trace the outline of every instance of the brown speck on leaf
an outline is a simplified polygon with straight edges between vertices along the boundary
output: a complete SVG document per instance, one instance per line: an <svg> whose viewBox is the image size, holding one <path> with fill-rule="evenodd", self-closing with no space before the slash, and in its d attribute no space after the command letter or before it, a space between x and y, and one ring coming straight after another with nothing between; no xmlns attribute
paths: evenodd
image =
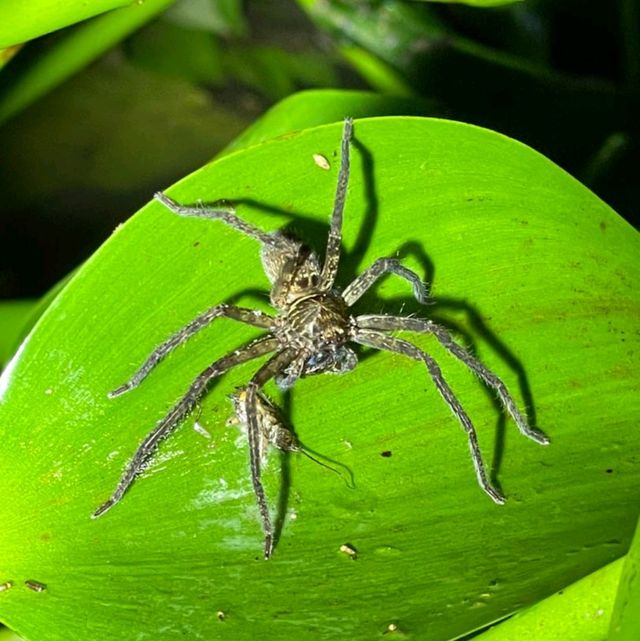
<svg viewBox="0 0 640 641"><path fill-rule="evenodd" d="M8 590L13 587L14 584L13 581L7 581L5 582L0 584L0 593Z"/></svg>
<svg viewBox="0 0 640 641"><path fill-rule="evenodd" d="M26 580L24 583L27 588L33 591L38 593L43 592L47 589L46 585L40 582L33 580Z"/></svg>

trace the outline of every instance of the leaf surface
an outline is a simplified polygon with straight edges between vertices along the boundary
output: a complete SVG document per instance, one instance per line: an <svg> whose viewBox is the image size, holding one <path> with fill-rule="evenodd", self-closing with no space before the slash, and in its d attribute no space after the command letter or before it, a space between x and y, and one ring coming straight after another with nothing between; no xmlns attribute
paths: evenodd
<svg viewBox="0 0 640 641"><path fill-rule="evenodd" d="M625 553L632 533L639 499L638 288L638 234L606 205L566 173L528 147L487 130L443 120L392 117L357 121L340 278L343 286L378 257L397 255L431 284L438 304L425 309L412 302L407 284L390 277L357 304L356 312L421 313L442 321L505 381L553 443L546 449L520 436L479 382L426 336L414 338L440 362L443 372L477 426L481 446L509 501L497 507L477 487L464 435L419 363L388 354L365 354L352 374L302 379L284 403L303 444L351 469L356 488L302 456L271 456L263 475L272 507L284 521L273 560L261 561L262 538L250 479L246 441L225 422L232 410L226 395L247 380L258 364L235 369L211 389L200 409L180 426L119 506L95 522L88 517L109 495L140 441L208 363L256 335L256 331L221 319L164 361L139 388L116 400L106 394L126 380L154 347L204 309L225 300L267 309L257 243L216 222L180 219L153 201L131 219L85 264L47 310L0 380L0 583L11 580L15 587L0 594L0 618L28 641L82 641L107 638L174 639L368 639L381 637L390 624L414 638L450 639L535 602ZM335 123L270 141L223 157L181 181L168 194L184 204L225 198L237 202L239 215L268 231L285 225L323 252L336 180L341 124ZM25 588L26 579L47 584L39 594ZM357 549L357 560L339 551L344 543ZM329 171L314 163L314 153L329 160ZM193 429L195 418L211 438Z"/></svg>

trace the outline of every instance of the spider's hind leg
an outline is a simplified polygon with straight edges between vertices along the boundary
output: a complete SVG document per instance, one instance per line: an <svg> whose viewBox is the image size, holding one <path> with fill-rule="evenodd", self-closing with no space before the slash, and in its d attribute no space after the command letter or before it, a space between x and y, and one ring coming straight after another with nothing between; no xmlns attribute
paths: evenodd
<svg viewBox="0 0 640 641"><path fill-rule="evenodd" d="M431 356L411 343L376 331L361 329L356 334L353 340L361 344L378 349L402 354L416 360L424 362L432 379L443 399L456 417L467 434L470 451L475 470L478 483L483 491L497 504L504 504L506 499L491 483L483 461L474 426L452 390L445 380L437 363Z"/></svg>
<svg viewBox="0 0 640 641"><path fill-rule="evenodd" d="M495 390L501 403L514 420L520 432L528 438L542 445L550 444L549 438L541 432L531 427L526 418L519 410L513 397L502 380L468 351L456 343L445 328L429 320L415 318L384 315L364 315L357 318L358 326L366 329L388 331L405 330L433 334L443 347L475 373L482 380L489 386Z"/></svg>

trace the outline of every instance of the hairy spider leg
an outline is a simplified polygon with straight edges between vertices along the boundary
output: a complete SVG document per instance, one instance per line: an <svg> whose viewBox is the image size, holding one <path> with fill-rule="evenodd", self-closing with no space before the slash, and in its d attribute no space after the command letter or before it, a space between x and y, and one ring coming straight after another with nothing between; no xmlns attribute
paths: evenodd
<svg viewBox="0 0 640 641"><path fill-rule="evenodd" d="M395 352L425 363L433 381L445 402L459 421L467 434L469 445L478 483L485 493L497 504L502 505L507 499L491 484L483 462L474 426L451 389L445 380L439 367L431 356L411 343L373 330L359 329L355 334L353 341L380 350Z"/></svg>
<svg viewBox="0 0 640 641"><path fill-rule="evenodd" d="M282 351L273 356L269 361L259 369L246 386L246 399L247 431L250 453L250 465L253 488L261 517L264 535L264 558L269 559L273 551L274 537L273 529L265 493L261 480L261 428L259 420L258 391L272 378L292 361L295 356L295 350L290 348Z"/></svg>
<svg viewBox="0 0 640 641"><path fill-rule="evenodd" d="M217 360L199 374L186 393L158 424L154 430L147 435L135 453L133 458L126 468L112 496L92 514L92 518L98 518L119 502L138 475L144 468L162 440L166 438L183 418L192 411L198 401L206 391L207 387L211 380L223 374L230 369L238 365L277 350L279 346L279 341L271 336L266 336L255 340Z"/></svg>
<svg viewBox="0 0 640 641"><path fill-rule="evenodd" d="M192 336L218 318L225 317L257 327L264 329L270 329L274 317L260 311L248 309L226 304L221 304L208 309L171 336L150 354L146 360L127 382L108 394L108 398L115 398L137 387L148 375L155 366L177 347L185 342Z"/></svg>
<svg viewBox="0 0 640 641"><path fill-rule="evenodd" d="M341 143L341 163L335 197L324 263L320 279L320 290L327 291L332 289L337 274L341 248L343 214L349 178L350 162L350 146L353 130L353 118L345 118Z"/></svg>
<svg viewBox="0 0 640 641"><path fill-rule="evenodd" d="M156 192L153 197L164 205L175 214L184 217L189 217L202 218L214 220L221 220L228 225L246 235L255 239L264 244L273 245L279 241L273 235L263 231L244 221L235 214L235 208L230 204L225 203L225 208L209 208L202 205L194 207L181 205L162 192Z"/></svg>
<svg viewBox="0 0 640 641"><path fill-rule="evenodd" d="M364 329L391 331L405 330L433 334L440 343L454 356L462 362L488 385L496 391L503 406L513 418L520 432L528 438L542 445L547 445L550 441L545 435L529 426L526 419L518 409L514 399L501 379L480 362L477 358L456 343L445 328L429 320L415 318L384 315L364 315L357 318L358 325Z"/></svg>
<svg viewBox="0 0 640 641"><path fill-rule="evenodd" d="M341 295L347 306L351 306L369 289L373 286L375 282L385 274L392 273L408 281L413 287L414 296L419 303L424 304L429 304L430 302L428 289L426 285L415 272L402 265L398 259L386 257L388 258L378 258L371 266L352 281L345 289Z"/></svg>

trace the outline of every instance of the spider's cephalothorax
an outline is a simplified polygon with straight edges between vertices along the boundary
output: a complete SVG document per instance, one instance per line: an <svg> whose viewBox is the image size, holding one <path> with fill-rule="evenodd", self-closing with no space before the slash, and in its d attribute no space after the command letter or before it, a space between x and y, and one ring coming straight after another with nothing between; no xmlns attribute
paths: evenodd
<svg viewBox="0 0 640 641"><path fill-rule="evenodd" d="M226 304L219 304L205 311L155 349L130 380L109 394L113 398L135 388L166 355L216 318L227 317L265 330L266 334L215 361L200 374L181 398L143 441L125 470L111 498L96 510L92 517L97 518L119 502L136 477L146 466L161 440L167 437L195 406L211 381L237 365L268 354L274 354L257 371L244 388L232 397L237 422L245 426L249 443L251 476L265 536L264 557L269 558L273 549L273 528L261 477L262 459L269 444L286 451L304 451L274 406L260 390L272 378L283 389L291 387L300 377L324 373L342 374L356 367L357 358L349 343L356 343L380 350L398 353L424 363L437 389L466 432L479 485L499 505L506 500L491 483L485 470L473 425L432 357L412 343L389 334L400 330L432 334L448 352L461 361L494 390L522 434L543 445L549 442L545 436L529 426L503 382L470 353L455 342L445 328L427 319L387 315L351 315L348 310L382 275L392 273L410 282L417 301L427 303L427 290L418 275L392 258L379 258L341 292L334 285L340 257L343 212L349 176L349 157L353 123L350 118L345 120L341 145L341 163L325 258L322 264L315 253L299 241L280 232L266 233L241 220L230 205L213 208L181 206L161 192L155 198L176 215L220 220L262 243L262 262L271 286L270 301L278 313L274 315Z"/></svg>

